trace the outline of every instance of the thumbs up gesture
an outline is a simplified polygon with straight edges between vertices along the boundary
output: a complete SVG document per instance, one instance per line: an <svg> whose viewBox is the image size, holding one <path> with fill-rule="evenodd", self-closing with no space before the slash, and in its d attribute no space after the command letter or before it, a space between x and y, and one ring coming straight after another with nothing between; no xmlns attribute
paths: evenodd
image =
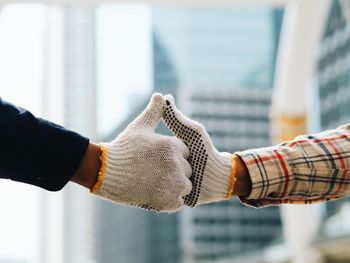
<svg viewBox="0 0 350 263"><path fill-rule="evenodd" d="M192 173L191 167L187 160L189 156L189 151L186 145L180 140L174 137L166 136L155 133L155 129L162 118L166 107L166 102L164 97L160 94L155 93L152 97L148 106L116 139L109 143L101 143L102 154L102 164L99 176L100 184L98 188L93 191L96 195L119 204L129 205L141 207L149 210L164 211L169 212L178 210L184 203L183 197L189 194L192 189L192 185L189 179Z"/></svg>
<svg viewBox="0 0 350 263"><path fill-rule="evenodd" d="M227 199L231 197L236 179L236 168L235 155L224 152L219 152L213 144L204 126L197 122L188 118L177 109L174 99L171 95L164 96L167 105L164 114L163 119L166 125L173 133L177 137L186 143L189 148L189 161L193 169L193 173L190 179L193 185L193 188L190 194L184 198L185 204L191 207L201 204L215 202Z"/></svg>

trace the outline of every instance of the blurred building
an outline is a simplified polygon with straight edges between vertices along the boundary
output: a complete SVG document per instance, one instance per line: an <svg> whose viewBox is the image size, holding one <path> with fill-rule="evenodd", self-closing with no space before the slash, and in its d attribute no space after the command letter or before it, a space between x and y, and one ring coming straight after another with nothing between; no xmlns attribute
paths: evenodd
<svg viewBox="0 0 350 263"><path fill-rule="evenodd" d="M54 197L44 193L41 202L42 208L41 212L42 224L40 243L40 262L49 262L58 263L67 262L134 263L146 263L161 262L174 263L178 261L180 255L179 244L178 215L160 215L134 208L119 206L87 195L86 191L76 184L68 184L61 195ZM70 7L62 10L63 33L63 92L63 121L65 126L87 136L93 140L97 139L96 132L96 23L95 9L91 7ZM135 106L135 110L111 133L110 138L102 138L107 141L114 139L145 107L149 99L146 100Z"/></svg>
<svg viewBox="0 0 350 263"><path fill-rule="evenodd" d="M280 235L281 222L278 207L273 207L261 210L256 210L242 206L235 198L228 201L198 207L194 210L188 209L184 212L183 237L186 262L209 260L213 261L228 257L233 257L245 252L259 249L270 243ZM186 96L180 95L181 107L190 117L200 122L205 126L215 145L219 151L233 152L240 149L267 146L269 141L268 113L271 99L271 90L253 89L228 89L200 89L186 90Z"/></svg>
<svg viewBox="0 0 350 263"><path fill-rule="evenodd" d="M331 129L350 122L350 109L349 105L350 97L350 31L346 19L345 14L350 11L342 9L341 1L336 0L332 0L328 19L325 25L324 34L321 43L318 61L317 78L318 81L321 125L322 130ZM349 198L345 198L334 202L325 203L326 210L324 222L320 236L316 237L315 246L325 255L325 261L334 263L339 262L349 262L348 245L350 241L350 227L347 220L349 213Z"/></svg>
<svg viewBox="0 0 350 263"><path fill-rule="evenodd" d="M349 122L350 120L350 108L348 103L350 98L350 80L349 76L350 64L350 33L349 28L343 15L339 1L333 1L330 12L328 21L326 25L323 38L321 43L318 67L318 80L320 101L321 117L321 129L330 129Z"/></svg>
<svg viewBox="0 0 350 263"><path fill-rule="evenodd" d="M153 8L153 70L154 90L166 93L178 94L178 102L190 116L202 122L207 128L219 150L232 152L237 150L268 145L268 111L273 83L273 75L282 11L275 9L199 9ZM263 247L280 234L280 221L278 208L273 208L256 211L244 207L234 200L200 207L194 210L187 210L183 214L161 215L132 208L121 207L91 199L76 189L67 189L64 198L63 215L64 240L60 247L62 252L61 262L151 262L179 262L185 253L185 259L219 259L252 249ZM81 132L91 137L95 136L95 112L90 112L95 106L95 44L94 13L92 9L77 9L66 11L64 18L64 50L65 123L67 127ZM114 139L137 114L143 110L149 98L146 99L114 130L106 140ZM45 253L50 245L44 242L53 238L43 236L42 242ZM163 133L169 133L162 125L158 130ZM51 260L42 256L43 263ZM227 109L228 116L223 109Z"/></svg>
<svg viewBox="0 0 350 263"><path fill-rule="evenodd" d="M324 34L321 43L319 57L317 79L318 79L321 119L321 126L322 130L331 129L350 122L350 109L349 105L350 97L350 78L349 74L350 68L350 31L346 21L339 1L334 0L330 10L329 17L325 27ZM327 204L327 213L330 215L334 214L341 202Z"/></svg>
<svg viewBox="0 0 350 263"><path fill-rule="evenodd" d="M63 101L64 105L63 112L63 122L64 126L87 136L93 140L96 138L96 110L95 49L95 17L93 8L73 7L62 10L62 32L64 41L63 58ZM42 193L41 208L42 225L40 243L40 262L83 262L90 263L97 262L100 242L96 237L99 210L96 199L92 195L87 195L86 190L75 184L68 184L62 192L55 196L47 193Z"/></svg>
<svg viewBox="0 0 350 263"><path fill-rule="evenodd" d="M101 208L101 252L100 263L118 262L137 263L141 262L146 263L162 262L171 263L175 263L179 262L182 253L180 249L180 231L179 214L159 214L138 209L125 207L119 207L104 201L100 206ZM151 66L154 72L154 90L165 94L169 93L176 94L178 86L177 83L177 76L171 60L163 46L159 42L157 35L151 32L152 36L153 60ZM129 115L125 117L123 122L116 127L105 140L113 140L133 120L144 110L149 101L149 96L143 101L134 105L132 110ZM165 125L161 123L157 129L157 133L170 134Z"/></svg>
<svg viewBox="0 0 350 263"><path fill-rule="evenodd" d="M138 209L121 206L117 206L109 202L101 202L100 207L101 211L100 218L100 226L99 233L96 238L100 240L100 256L97 262L104 263L114 263L125 262L129 263L150 262L148 259L150 254L148 248L150 244L149 236L148 215L145 211Z"/></svg>
<svg viewBox="0 0 350 263"><path fill-rule="evenodd" d="M266 88L270 89L272 85L276 50L283 10L278 9L262 8L153 8L153 26L155 43L154 54L154 84L156 89L162 88L190 86L195 87L215 87Z"/></svg>
<svg viewBox="0 0 350 263"><path fill-rule="evenodd" d="M278 9L251 8L247 9L204 9L153 8L154 46L154 85L156 90L169 90L173 93L177 92L177 101L182 111L192 118L204 124L219 150L231 152L247 148L265 146L269 144L269 124L268 117L273 79L276 52L283 11ZM183 259L186 263L206 260L211 262L263 247L280 235L281 222L278 208L271 208L257 211L244 207L235 200L184 210L181 215L181 226Z"/></svg>
<svg viewBox="0 0 350 263"><path fill-rule="evenodd" d="M96 136L96 106L95 51L95 16L93 8L69 8L64 11L64 38L65 42L64 57L64 66L65 126L71 129L87 136L93 140ZM97 222L98 208L95 198L86 194L86 191L76 184L70 184L65 188L64 197L64 233L68 233L64 237L63 241L64 255L64 262L82 262L91 263L96 262L99 242L95 237L95 233L98 231L95 226ZM81 250L81 254L76 252Z"/></svg>

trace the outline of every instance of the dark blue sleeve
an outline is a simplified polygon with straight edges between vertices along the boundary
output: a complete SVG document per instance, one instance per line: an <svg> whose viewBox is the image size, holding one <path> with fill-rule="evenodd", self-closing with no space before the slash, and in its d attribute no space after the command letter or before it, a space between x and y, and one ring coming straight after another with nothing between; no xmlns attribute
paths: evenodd
<svg viewBox="0 0 350 263"><path fill-rule="evenodd" d="M0 178L12 180L38 186L47 190L53 191L57 191L63 188L73 176L80 163L83 158L89 143L89 139L43 119L37 118L27 110L15 106L0 99Z"/></svg>

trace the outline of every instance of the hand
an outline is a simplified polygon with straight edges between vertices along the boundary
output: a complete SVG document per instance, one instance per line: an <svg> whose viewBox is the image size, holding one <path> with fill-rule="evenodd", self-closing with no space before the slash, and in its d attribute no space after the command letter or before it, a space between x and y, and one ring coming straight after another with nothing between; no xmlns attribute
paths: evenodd
<svg viewBox="0 0 350 263"><path fill-rule="evenodd" d="M102 185L97 189L96 194L101 197L107 199L116 203L141 207L146 209L160 211L177 211L184 203L183 196L187 195L191 192L192 186L189 178L192 172L191 167L186 160L189 155L189 150L183 142L174 137L160 135L155 133L155 129L162 117L166 106L164 97L160 94L154 94L148 106L115 140L110 143L103 143L101 147L105 153L102 157L102 162L101 173L103 173L103 178Z"/></svg>
<svg viewBox="0 0 350 263"><path fill-rule="evenodd" d="M208 134L205 129L201 124L186 117L176 108L172 95L166 95L165 98L167 106L163 116L163 119L168 128L189 147L190 155L188 160L192 167L193 173L190 179L193 185L191 193L185 197L185 204L192 207L198 204L203 204L223 200L231 197L235 180L234 173L236 167L232 167L232 164L235 164L235 160L231 154L224 152L219 152L214 146L210 139Z"/></svg>

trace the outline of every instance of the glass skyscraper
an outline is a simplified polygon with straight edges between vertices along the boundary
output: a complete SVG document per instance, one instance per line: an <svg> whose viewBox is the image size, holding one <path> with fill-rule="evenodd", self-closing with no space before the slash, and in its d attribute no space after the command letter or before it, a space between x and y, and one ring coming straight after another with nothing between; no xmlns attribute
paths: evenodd
<svg viewBox="0 0 350 263"><path fill-rule="evenodd" d="M273 79L276 53L283 10L259 8L239 9L199 9L153 8L154 48L154 89L165 93L170 92L177 95L177 102L182 110L190 116L204 124L218 149L231 152L252 147L265 146L269 144L269 124L268 117ZM181 246L184 250L182 260L188 262L207 260L213 261L228 257L232 257L247 250L258 249L266 245L279 235L281 225L278 208L255 210L243 206L233 199L226 202L201 206L181 212Z"/></svg>
<svg viewBox="0 0 350 263"><path fill-rule="evenodd" d="M350 122L350 108L349 104L350 98L350 31L342 11L339 0L333 0L331 6L328 20L325 25L324 34L321 42L319 55L317 76L319 91L319 99L321 116L321 130L333 129L339 126ZM333 215L343 202L350 199L346 198L336 202L331 202L326 204L328 215Z"/></svg>
<svg viewBox="0 0 350 263"><path fill-rule="evenodd" d="M337 0L332 0L322 39L320 45L318 60L318 66L316 76L318 86L321 130L333 129L339 126L350 122L350 54L350 31L344 12L349 10L342 9L341 1ZM316 238L315 247L319 249L324 256L326 262L349 262L348 246L350 237L350 229L347 225L348 219L343 215L349 208L349 198L343 198L333 202L329 202L325 204L325 212L323 224L319 236Z"/></svg>
<svg viewBox="0 0 350 263"><path fill-rule="evenodd" d="M174 8L154 8L153 14L154 42L154 84L156 89L172 86L218 87L257 88L266 88L271 89L272 85L276 51L282 14L282 10L277 10L266 8L227 9L203 8L184 8L180 9Z"/></svg>
<svg viewBox="0 0 350 263"><path fill-rule="evenodd" d="M320 100L321 118L321 129L328 129L335 128L340 125L350 121L350 109L349 105L350 93L350 80L349 76L350 64L350 32L343 15L339 1L333 1L329 16L321 43L318 66L318 80Z"/></svg>
<svg viewBox="0 0 350 263"><path fill-rule="evenodd" d="M236 199L232 198L228 201L200 206L194 209L188 209L184 211L183 241L185 245L185 262L220 259L226 257L233 257L238 254L262 248L268 244L280 234L281 223L278 208L274 207L258 210L246 207L239 203ZM271 100L271 89L237 89L233 90L229 88L218 88L214 89L187 89L186 96L180 95L181 105L187 115L203 123L218 150L232 152L238 149L267 146L269 142L269 132L268 113Z"/></svg>

